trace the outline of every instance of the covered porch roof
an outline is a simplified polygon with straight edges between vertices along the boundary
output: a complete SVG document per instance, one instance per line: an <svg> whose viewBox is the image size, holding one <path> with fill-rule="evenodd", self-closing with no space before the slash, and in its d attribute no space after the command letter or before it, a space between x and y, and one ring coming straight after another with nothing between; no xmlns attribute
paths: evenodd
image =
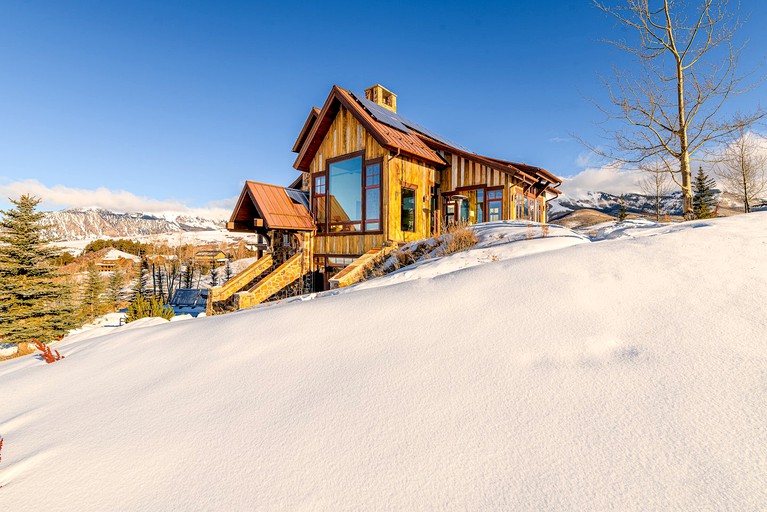
<svg viewBox="0 0 767 512"><path fill-rule="evenodd" d="M231 231L248 232L261 232L275 229L301 231L312 231L316 228L314 222L308 210L308 198L305 192L273 185L250 181L246 181L238 201L227 225L227 229Z"/></svg>

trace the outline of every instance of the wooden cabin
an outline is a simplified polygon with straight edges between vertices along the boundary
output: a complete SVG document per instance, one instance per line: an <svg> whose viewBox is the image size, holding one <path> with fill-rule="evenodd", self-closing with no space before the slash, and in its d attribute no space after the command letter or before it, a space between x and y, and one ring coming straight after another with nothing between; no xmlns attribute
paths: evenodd
<svg viewBox="0 0 767 512"><path fill-rule="evenodd" d="M333 86L322 108L312 108L292 148L297 155L294 167L303 174L287 188L247 181L228 225L228 230L260 233L279 246L304 251L312 271L322 276L319 287L327 286L329 278L364 254L384 247L438 235L443 225L458 222L471 224L500 220L523 220L547 222L547 201L557 196L561 180L544 169L535 166L477 154L400 115L397 110L397 96L379 84L360 94Z"/></svg>
<svg viewBox="0 0 767 512"><path fill-rule="evenodd" d="M195 253L194 258L194 264L206 266L217 267L226 264L228 259L225 253L219 250L200 250Z"/></svg>

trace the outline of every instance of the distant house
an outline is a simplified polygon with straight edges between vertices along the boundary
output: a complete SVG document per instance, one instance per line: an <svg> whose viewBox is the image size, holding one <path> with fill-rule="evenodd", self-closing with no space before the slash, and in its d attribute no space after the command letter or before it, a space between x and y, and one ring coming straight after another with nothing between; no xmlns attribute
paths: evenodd
<svg viewBox="0 0 767 512"><path fill-rule="evenodd" d="M213 266L219 266L225 264L228 258L227 258L226 254L221 251L215 250L200 250L194 256L194 262L196 265Z"/></svg>
<svg viewBox="0 0 767 512"><path fill-rule="evenodd" d="M175 314L179 315L184 314L188 314L195 317L206 311L206 307L209 289L202 289L182 288L175 291L169 303Z"/></svg>
<svg viewBox="0 0 767 512"><path fill-rule="evenodd" d="M235 284L211 296L214 303L231 294L242 308L268 299L267 295L288 281L310 273L314 276L310 285L297 287L297 292L318 291L332 286L335 277L346 267L400 244L439 235L444 226L459 223L471 224L504 220L547 221L547 202L558 196L561 179L537 166L481 155L443 137L398 113L397 95L377 84L361 95L334 85L322 108L312 108L292 148L297 156L293 167L303 173L288 188L247 181L226 227L231 231L257 233L268 239L270 246L265 258L272 258L270 267L254 264L238 282L249 287L237 291Z"/></svg>
<svg viewBox="0 0 767 512"><path fill-rule="evenodd" d="M131 268L134 264L138 264L141 262L141 258L135 255L114 249L110 249L98 260L96 262L97 269L102 272L106 272Z"/></svg>

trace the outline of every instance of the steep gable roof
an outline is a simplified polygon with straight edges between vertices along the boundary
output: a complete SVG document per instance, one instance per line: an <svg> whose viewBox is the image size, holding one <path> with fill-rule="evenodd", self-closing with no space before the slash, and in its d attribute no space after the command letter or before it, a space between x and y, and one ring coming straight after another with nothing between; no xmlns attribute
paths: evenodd
<svg viewBox="0 0 767 512"><path fill-rule="evenodd" d="M302 171L308 171L311 162L328 132L336 115L342 106L349 110L352 114L375 139L382 146L387 149L405 154L435 165L441 166L446 163L416 135L410 132L404 132L378 121L372 116L359 104L351 93L335 85L327 99L303 145L298 152L298 156L294 164L295 168Z"/></svg>

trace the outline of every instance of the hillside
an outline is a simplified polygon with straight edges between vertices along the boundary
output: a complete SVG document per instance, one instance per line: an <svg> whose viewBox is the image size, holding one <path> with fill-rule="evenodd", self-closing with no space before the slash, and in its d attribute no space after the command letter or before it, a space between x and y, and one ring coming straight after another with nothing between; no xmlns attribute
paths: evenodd
<svg viewBox="0 0 767 512"><path fill-rule="evenodd" d="M767 502L764 413L767 408L764 380L767 369L767 267L767 213L672 225L635 222L612 227L597 244L563 228L531 229L517 223L486 224L482 244L472 251L423 262L377 280L312 299L265 306L228 315L148 327L136 327L59 346L66 359L48 366L30 357L0 363L0 382L4 391L0 430L5 440L0 465L0 504L6 510L351 510L758 510Z"/></svg>

